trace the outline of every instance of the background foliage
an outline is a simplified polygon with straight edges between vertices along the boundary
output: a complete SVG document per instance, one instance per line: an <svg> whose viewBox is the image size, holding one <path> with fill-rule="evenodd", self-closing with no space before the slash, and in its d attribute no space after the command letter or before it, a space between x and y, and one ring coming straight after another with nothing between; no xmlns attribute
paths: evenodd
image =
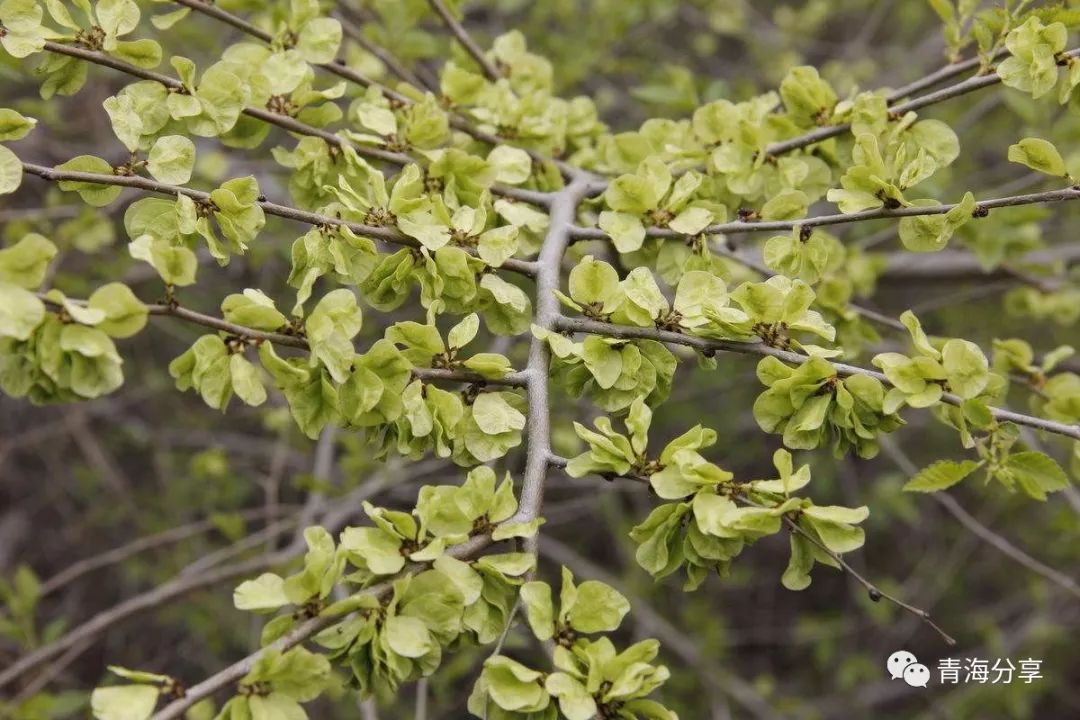
<svg viewBox="0 0 1080 720"><path fill-rule="evenodd" d="M568 393L587 367L599 383L611 351L585 343L581 365L556 368L552 402L552 451L571 462L549 473L538 573L559 592L562 565L580 582L600 580L625 594L633 610L611 636L620 648L654 637L671 676L655 696L683 718L886 716L919 717L1066 717L1080 710L1073 677L1077 666L1079 494L1070 486L1039 503L1033 498L1066 485L1033 454L1044 451L1077 479L1077 442L1025 428L987 444L988 457L1049 479L1042 485L976 474L944 493L904 492L905 483L935 461L953 461L917 478L925 490L950 485L975 461L941 411L904 410L901 429L888 414L869 420L883 447L849 435L840 458L755 408L766 378L754 356L719 352L714 361L681 352L668 397L645 421L638 396L664 394L632 372L626 392ZM123 355L123 386L113 392L108 352L100 352L86 402L42 406L0 395L0 669L130 598L193 578L191 591L154 601L4 688L0 714L25 720L88 716L90 690L106 683L109 662L197 682L258 646L264 619L237 610L229 589L273 564L286 576L298 570L299 528L311 524L367 525L361 502L409 512L422 485L460 486L467 466L489 461L519 481L525 472L524 395L500 386L468 405L479 428L491 412L499 419L437 458L425 440L394 436L371 444L353 430L321 429L317 414L296 412L297 396L249 380L259 364L290 388L266 345L239 370L221 339L184 355L207 329L161 317L137 335L123 324L126 296L116 289L98 299ZM356 239L353 256L314 259L317 228L300 247L296 223L251 210L256 195L310 209L333 202L372 226L369 209L393 203L405 215L409 189L384 199L334 193L307 181L293 137L245 118L223 147L215 128L142 150L152 177L169 184L189 184L217 194L196 255L198 284L183 289L194 268L149 246L129 253L136 188L58 187L26 175L17 193L0 195L1 244L9 249L34 232L56 245L21 250L48 257L47 274L23 284L1 260L2 281L83 298L120 279L145 303L169 302L157 270L166 267L184 307L270 332L286 327L294 298L307 301L307 338L335 383L351 376L352 345L365 351L384 336L424 359L467 344L447 337L464 312L478 309L484 327L462 356L498 352L520 371L527 362L528 322L495 302L455 306L454 285L424 287L401 305L395 289L365 287L361 324L354 294L332 288L356 283L369 247ZM653 153L677 169L687 129L655 118L685 119L715 100L747 101L784 84L794 66L815 66L832 91L805 77L783 97L796 136L819 122L791 111L803 90L809 107L833 91L832 104L867 89L896 88L976 52L975 3L820 0L805 3L639 0L466 2L462 22L483 49L517 29L531 52L549 59L555 96L592 98L598 117L580 111L565 156L611 176L634 174L657 183L613 137L649 126ZM986 220L970 221L973 207L925 220L882 219L838 225L807 240L792 232L731 234L701 268L725 278L727 290L760 280L759 263L816 286L818 305L854 364L894 372L887 353L934 356L907 332L842 311L853 288L861 305L893 319L912 309L932 336L965 339L983 348L1010 388L972 388L971 397L996 390L1013 409L1070 424L1080 422L1080 383L1075 358L1040 369L1049 352L1078 341L1077 203L994 209ZM654 455L696 424L715 431L715 444L701 452L740 481L785 476L773 456L784 442L810 468L816 505L867 508L864 546L846 559L877 588L926 610L958 644L950 648L925 622L889 602L874 602L849 574L818 567L808 588L789 569L789 532L775 532L749 548L720 576L690 569L656 582L634 551L651 530L638 528L656 507L690 496L684 477L652 483L660 498L633 482L599 480L595 476L649 474L633 462L585 457L593 421L608 413L628 439L644 424ZM878 200L956 202L1054 190L1077 177L1077 100L1040 94L1037 63L1024 45L1012 80L918 111L956 131L956 153L943 129L927 124L914 146L954 156L912 192L895 173ZM562 274L563 312L647 326L657 317L708 318L702 305L745 310L754 303L721 302L715 286L685 289L655 240L634 239L655 206L678 218L673 178L640 208L633 192L589 204L578 224L599 224L616 242L573 242ZM92 65L78 94L57 93L84 65L44 66L0 52L0 105L38 122L24 138L13 115L0 115L0 139L23 161L53 168L85 154L105 159L67 168L110 173L141 145L117 97L132 78ZM346 26L342 52L351 69L395 86L394 65L421 82L437 79L446 59L476 67L423 0L320 3ZM404 118L353 83L340 93L287 92L300 120L384 136L388 122L413 150L442 146L438 105ZM364 717L410 717L420 703L428 717L464 718L469 692L491 648L462 646L429 679L383 690L361 708ZM884 674L885 658L904 647L933 669L939 657L1042 658L1044 678L1033 684L908 687ZM146 18L177 9L171 3L139 3L144 18L130 39L155 39L167 53L157 72L173 75L170 54L191 58L201 73L244 33L199 14L158 30ZM518 225L517 256L532 259L543 235L505 207L497 218L419 222L416 232L467 235L482 259L501 259L507 240L490 227ZM650 265L679 295L634 285L632 302L610 317L614 285L569 270L609 262L625 285ZM307 713L318 718L357 717L358 700L338 675ZM820 189L850 187L840 179L872 154L848 160L851 136L807 156L831 165ZM825 198L784 208L770 189L749 210L780 220L838 212ZM1010 8L1062 23L1074 48L1080 9L1069 3L1012 3ZM757 322L815 326L797 307L793 317L726 317L722 337L761 334ZM540 668L546 660L521 614L505 653ZM246 18L287 17L287 3L223 0L214 6ZM79 576L61 574L71 565L141 539L146 547ZM425 322L425 308L441 297L449 314L434 340L404 322ZM386 380L385 402L417 403L407 373L399 386ZM715 223L747 217L734 205L721 217L702 191L695 202ZM971 367L941 359L958 394ZM550 166L524 185L548 191L560 183ZM488 356L464 367L497 377L503 362ZM214 569L247 562L252 570L213 580ZM909 404L927 386L920 375L904 393ZM512 67L519 50L504 39L501 60ZM192 719L212 717L220 703L191 710ZM257 288L278 302L272 309L243 288ZM546 83L541 65L519 85ZM372 557L367 538L355 538L358 557ZM314 87L325 92L337 79L317 74ZM482 158L491 148L456 138ZM1052 138L1053 152L1023 138ZM807 384L828 382L829 365ZM729 262L730 247L751 263ZM228 116L228 99L209 101ZM499 273L530 292L532 283ZM133 63L146 47L124 50ZM459 196L480 195L463 181ZM831 342L800 334L805 345Z"/></svg>

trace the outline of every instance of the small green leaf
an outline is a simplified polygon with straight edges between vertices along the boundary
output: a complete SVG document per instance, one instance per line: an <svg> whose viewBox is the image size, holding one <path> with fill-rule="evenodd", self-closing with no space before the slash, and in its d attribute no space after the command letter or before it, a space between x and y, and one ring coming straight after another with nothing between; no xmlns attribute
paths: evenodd
<svg viewBox="0 0 1080 720"><path fill-rule="evenodd" d="M619 292L619 275L612 266L605 262L596 260L591 256L585 256L571 271L569 277L569 292L574 301L586 306L597 304L602 305L609 300Z"/></svg>
<svg viewBox="0 0 1080 720"><path fill-rule="evenodd" d="M184 185L190 180L195 161L195 145L191 140L183 136L169 135L158 139L150 150L147 167L151 175L161 182L176 185Z"/></svg>
<svg viewBox="0 0 1080 720"><path fill-rule="evenodd" d="M480 394L473 403L473 417L476 423L483 432L489 435L523 430L525 426L525 417L522 413L507 402L502 393L493 392Z"/></svg>
<svg viewBox="0 0 1080 720"><path fill-rule="evenodd" d="M534 581L525 583L520 589L520 596L525 608L527 620L535 636L542 641L546 641L552 638L555 630L554 619L554 612L550 587L547 583Z"/></svg>
<svg viewBox="0 0 1080 720"><path fill-rule="evenodd" d="M1068 176L1064 160L1054 145L1046 140L1032 137L1023 139L1008 148L1008 161L1022 164L1036 171L1057 177L1063 177Z"/></svg>
<svg viewBox="0 0 1080 720"><path fill-rule="evenodd" d="M607 585L598 581L590 580L582 583L578 586L576 599L571 608L562 610L567 613L570 624L575 630L585 633L611 632L617 629L623 618L630 610L629 601L619 592Z"/></svg>
<svg viewBox="0 0 1080 720"><path fill-rule="evenodd" d="M151 685L123 685L95 689L91 696L91 710L96 720L147 720L151 715L157 703L160 692L158 687Z"/></svg>
<svg viewBox="0 0 1080 720"><path fill-rule="evenodd" d="M479 318L476 313L472 313L463 319L448 332L447 337L447 343L450 348L458 349L462 348L474 339L479 329Z"/></svg>
<svg viewBox="0 0 1080 720"><path fill-rule="evenodd" d="M1070 480L1058 463L1044 453L1033 451L1026 451L1010 455L1004 465L1004 469L1011 478L1015 480L1028 495L1039 500L1046 500L1046 493L1060 491L1069 486Z"/></svg>
<svg viewBox="0 0 1080 720"><path fill-rule="evenodd" d="M249 580L242 583L235 589L233 596L234 605L237 609L255 611L271 611L288 604L289 601L284 591L284 579L274 573L265 573L253 580Z"/></svg>
<svg viewBox="0 0 1080 720"><path fill-rule="evenodd" d="M9 149L0 144L0 195L9 194L13 193L21 186L23 171L21 162L17 156Z"/></svg>
<svg viewBox="0 0 1080 720"><path fill-rule="evenodd" d="M126 338L136 334L146 325L148 314L147 308L124 283L114 282L100 288L89 297L87 307L105 312L105 319L98 323L97 327L114 338Z"/></svg>
<svg viewBox="0 0 1080 720"><path fill-rule="evenodd" d="M934 492L946 489L960 482L980 467L984 463L968 460L958 462L946 460L942 460L934 463L922 470L903 486L903 490L907 492Z"/></svg>
<svg viewBox="0 0 1080 720"><path fill-rule="evenodd" d="M50 261L57 255L57 248L53 243L41 235L34 233L29 233L12 246L0 250L0 282L14 284L29 290L37 289L44 281Z"/></svg>
<svg viewBox="0 0 1080 720"><path fill-rule="evenodd" d="M163 684L171 681L170 677L166 675L128 669L120 666L111 665L107 667L109 671L123 678L137 683L148 684Z"/></svg>
<svg viewBox="0 0 1080 720"><path fill-rule="evenodd" d="M418 618L410 617L395 616L387 619L384 629L387 643L394 652L404 657L415 658L423 657L432 649L432 637L423 621Z"/></svg>
<svg viewBox="0 0 1080 720"><path fill-rule="evenodd" d="M19 140L26 136L37 124L37 120L26 117L14 110L6 108L0 108L0 142Z"/></svg>
<svg viewBox="0 0 1080 720"><path fill-rule="evenodd" d="M0 337L9 337L19 340L27 340L36 328L41 324L45 317L46 311L44 303L33 293L19 286L0 281Z"/></svg>
<svg viewBox="0 0 1080 720"><path fill-rule="evenodd" d="M230 379L233 390L240 399L247 405L256 407L264 403L267 398L267 394L259 374L258 368L240 354L233 354L230 358Z"/></svg>
<svg viewBox="0 0 1080 720"><path fill-rule="evenodd" d="M121 193L124 188L102 184L78 181L61 181L57 184L61 190L77 192L86 203L96 207L103 207L114 201ZM60 170L109 175L113 175L113 168L111 164L100 158L90 155L81 155L55 167Z"/></svg>
<svg viewBox="0 0 1080 720"><path fill-rule="evenodd" d="M789 563L784 572L781 579L782 585L789 590L798 591L807 588L811 583L810 572L814 564L813 548L808 540L799 533L792 532L789 536L790 548L790 556Z"/></svg>

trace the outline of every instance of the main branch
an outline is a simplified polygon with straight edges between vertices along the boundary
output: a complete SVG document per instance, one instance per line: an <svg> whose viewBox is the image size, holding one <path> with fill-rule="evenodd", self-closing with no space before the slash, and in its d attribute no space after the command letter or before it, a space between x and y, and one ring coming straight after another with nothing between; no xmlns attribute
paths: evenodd
<svg viewBox="0 0 1080 720"><path fill-rule="evenodd" d="M433 8L456 39L466 51L473 58L489 81L494 82L501 78L501 73L495 65L490 62L482 50L452 13L442 0L429 0L429 5Z"/></svg>
<svg viewBox="0 0 1080 720"><path fill-rule="evenodd" d="M550 398L549 379L550 353L546 341L533 337L530 344L526 373L528 374L527 455L517 520L528 521L535 519L540 511L550 456ZM559 287L562 259L570 239L571 231L578 206L587 194L589 181L581 176L556 195L551 207L549 228L541 248L537 262L535 309L535 325L546 330L554 330L560 317L558 301L554 293Z"/></svg>

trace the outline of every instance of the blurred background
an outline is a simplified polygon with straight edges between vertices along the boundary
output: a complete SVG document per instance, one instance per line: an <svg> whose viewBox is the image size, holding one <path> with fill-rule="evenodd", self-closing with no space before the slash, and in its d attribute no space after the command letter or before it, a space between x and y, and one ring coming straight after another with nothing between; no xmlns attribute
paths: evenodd
<svg viewBox="0 0 1080 720"><path fill-rule="evenodd" d="M663 699L684 718L1080 718L1080 589L1080 494L1071 489L1043 503L972 481L940 498L900 493L913 468L962 453L954 433L942 430L929 413L908 411L908 424L876 460L833 459L826 450L796 459L812 464L815 501L871 508L866 544L849 561L882 589L927 610L959 644L950 649L923 623L886 602L874 603L850 577L820 567L810 588L796 594L779 585L789 550L783 533L744 552L727 578L712 577L695 593L682 593L677 576L658 584L636 565L626 532L647 515L653 500L636 486L552 477L545 512L543 573L560 564L623 589L635 606L623 638L658 637L673 675ZM235 403L225 415L176 390L164 367L198 336L198 329L155 318L149 330L124 344L126 384L109 398L74 406L41 408L0 396L0 667L103 612L168 582L184 590L145 608L124 605L119 620L0 694L0 716L29 720L88 716L86 697L110 663L168 673L193 682L248 653L258 642L260 623L232 607L231 587L255 573L235 571L290 547L309 495L324 497L321 509L359 508L360 499L410 509L420 484L460 482L461 470L441 461L376 463L359 436L328 431L315 443L297 431L279 397L257 411ZM561 95L590 95L612 131L632 130L649 117L684 118L713 98L745 99L775 87L793 65L814 64L839 91L904 85L947 63L939 19L927 3L910 0L812 0L800 3L751 0L479 0L465 4L465 23L483 47L504 30L521 29L531 49L552 59ZM901 255L893 222L862 223L835 234L873 254L886 267L869 306L892 316L913 307L934 334L963 336L989 349L994 338L1022 337L1041 350L1079 341L1080 291L1048 286L1022 269L1032 252L1064 274L1080 257L1080 206L1064 204L1052 208L1003 211L991 234L972 224L950 250L927 259ZM982 198L1046 188L1005 156L1008 146L1023 136L1051 136L1063 151L1080 147L1077 111L996 88L933 107L922 115L946 120L961 135L961 159L934 179L929 196L953 199L969 189ZM146 302L161 299L157 276L128 257L121 219L132 194L98 211L31 178L16 195L0 199L0 238L5 245L35 230L61 246L52 283L74 297L121 278ZM683 362L670 400L658 410L652 429L658 446L697 422L716 429L721 440L708 456L743 479L770 476L778 438L761 433L749 410L760 389L751 358L724 356L714 372ZM97 67L78 96L42 101L33 75L6 55L0 57L0 104L39 119L38 129L17 146L20 158L51 166L86 152L124 161L101 103L127 81ZM420 78L437 76L442 59L457 52L423 0L339 0L351 60L364 71L393 83L383 51ZM297 229L272 218L248 256L224 269L205 262L191 307L214 313L224 295L250 286L287 298L288 248ZM289 139L277 130L260 149L222 152L213 142L200 143L196 183L253 173L270 198L287 198L286 179L267 149ZM938 660L944 658L1042 659L1042 678L1030 684L936 683ZM465 699L486 650L449 654L440 673L426 682L430 718L466 718ZM241 36L205 17L191 17L165 34L143 27L170 52L204 61ZM415 687L361 708L347 694L321 701L309 711L319 719L412 717ZM917 690L887 677L885 658L903 647L932 669L932 687ZM570 421L594 413L585 401L558 398L556 450L564 456L578 452ZM418 315L407 307L389 315L366 314L363 340L381 336L385 325ZM1067 462L1069 447L1043 438L1024 438ZM241 13L261 3L220 0L218 6ZM1060 576L1053 582L1030 565L1034 558ZM519 477L521 454L512 454L505 467ZM523 362L525 343L516 343L509 356Z"/></svg>

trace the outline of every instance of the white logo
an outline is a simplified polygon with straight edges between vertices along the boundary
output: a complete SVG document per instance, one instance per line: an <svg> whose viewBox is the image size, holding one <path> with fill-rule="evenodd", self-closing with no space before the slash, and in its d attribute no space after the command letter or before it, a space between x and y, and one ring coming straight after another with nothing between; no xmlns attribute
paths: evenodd
<svg viewBox="0 0 1080 720"><path fill-rule="evenodd" d="M915 687L926 687L930 676L930 672L927 666L917 662L909 665L904 669L903 676L904 681L910 686Z"/></svg>
<svg viewBox="0 0 1080 720"><path fill-rule="evenodd" d="M905 650L893 652L887 660L886 667L892 679L903 679L910 687L926 687L929 681L930 673L929 668L919 662L913 653Z"/></svg>

